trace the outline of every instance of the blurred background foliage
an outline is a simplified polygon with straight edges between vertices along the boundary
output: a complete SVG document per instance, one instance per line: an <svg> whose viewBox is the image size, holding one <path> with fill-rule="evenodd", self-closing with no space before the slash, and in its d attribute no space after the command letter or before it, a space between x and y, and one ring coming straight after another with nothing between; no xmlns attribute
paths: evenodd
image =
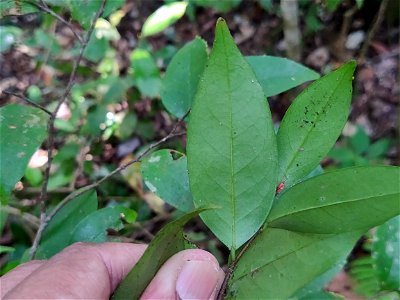
<svg viewBox="0 0 400 300"><path fill-rule="evenodd" d="M244 55L261 55L288 56L290 46L284 35L286 28L281 3L273 0L194 0L182 1L108 0L102 17L97 21L77 72L76 81L66 102L61 107L56 118L55 154L50 176L48 209L52 209L69 193L109 174L119 165L132 159L154 142L166 136L183 113L163 105L163 82L168 79L165 73L175 53L199 35L211 46L215 21L219 15L227 20L238 46ZM350 118L338 143L321 163L323 170L361 165L386 164L399 165L397 113L399 101L398 75L399 61L399 1L393 0L299 0L297 13L301 44L297 54L301 63L321 74L325 74L350 58L358 59L360 64L355 79L354 99ZM47 242L55 253L71 242L86 239L85 228L93 235L98 234L97 242L109 240L148 242L164 223L182 213L164 202L178 193L184 200L191 196L185 192L185 183L165 185L158 194L153 193L151 182L162 171L165 178L186 167L180 152L185 153L185 136L166 142L163 148L176 149L176 153L164 152L161 169L141 171L138 162L96 187L97 199L89 206L92 195L84 194L85 212L77 198L74 206L65 208L58 224L50 224ZM29 2L5 0L0 3L0 90L22 93L32 101L52 111L63 93L75 59L79 54L80 43L69 28L51 15L42 12ZM346 297L363 297L381 299L399 299L398 294L382 292L399 289L399 219L393 220L371 232L362 240L353 252L350 262L327 288ZM39 209L37 203L47 161L46 142L33 154L21 180L15 186L8 201L4 201L0 212L1 248L1 274L5 273L25 260L38 226ZM66 19L77 32L87 31L100 4L98 0L44 0L48 6ZM227 252L200 221L194 221L189 224L188 238L199 246L209 250L224 264ZM268 98L277 127L293 97L304 87L298 87ZM12 103L22 103L21 99L0 93L1 106ZM68 236L61 240L53 239L61 224ZM43 250L38 257L52 256ZM73 229L79 220L81 230ZM377 23L382 6L386 7ZM109 223L99 221L110 217ZM181 124L179 129L184 130L186 125ZM7 138L2 131L1 140Z"/></svg>

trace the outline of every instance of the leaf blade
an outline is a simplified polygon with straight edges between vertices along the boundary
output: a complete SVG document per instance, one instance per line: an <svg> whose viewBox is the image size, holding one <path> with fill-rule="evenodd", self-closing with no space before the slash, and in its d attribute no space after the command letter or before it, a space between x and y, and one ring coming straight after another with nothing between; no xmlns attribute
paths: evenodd
<svg viewBox="0 0 400 300"><path fill-rule="evenodd" d="M182 118L190 109L196 92L200 77L204 70L207 59L206 45L205 41L198 37L180 49L172 59L166 71L165 76L162 82L161 93L161 98L163 103L167 110L178 118Z"/></svg>
<svg viewBox="0 0 400 300"><path fill-rule="evenodd" d="M398 202L400 191L399 183L400 168L391 166L359 167L348 168L326 173L322 175L314 177L295 186L283 194L269 215L269 226L302 232L323 233L337 233L361 229L367 229L379 225L400 213ZM353 217L356 211L358 218Z"/></svg>
<svg viewBox="0 0 400 300"><path fill-rule="evenodd" d="M207 212L201 215L202 219L224 244L231 248L236 249L249 239L262 225L271 207L276 185L276 141L269 108L264 100L264 95L250 67L242 57L234 42L224 21L220 18L217 23L214 46L199 86L189 120L187 152L188 157L189 182L195 206L214 205L223 208L217 211Z"/></svg>
<svg viewBox="0 0 400 300"><path fill-rule="evenodd" d="M400 290L400 285L399 279L400 277L400 263L399 259L400 247L400 216L397 216L377 228L372 246L373 259L376 272L381 284L382 288L388 290Z"/></svg>
<svg viewBox="0 0 400 300"><path fill-rule="evenodd" d="M46 135L46 131L47 115L43 112L36 108L19 105L11 104L0 108L0 131L1 135L0 160L0 189L5 198L11 191L24 174L27 166L31 157L43 141Z"/></svg>
<svg viewBox="0 0 400 300"><path fill-rule="evenodd" d="M162 31L180 19L184 15L188 3L184 1L178 1L163 5L159 8L152 14L148 17L143 25L142 32L142 37L147 37L158 33Z"/></svg>
<svg viewBox="0 0 400 300"><path fill-rule="evenodd" d="M194 208L192 196L189 189L189 180L187 170L187 161L186 156L183 155L177 159L172 158L173 153L179 154L177 151L163 150L156 151L142 161L141 166L142 175L145 183L148 188L166 202L178 209L182 211L187 212Z"/></svg>
<svg viewBox="0 0 400 300"><path fill-rule="evenodd" d="M42 239L34 259L48 259L69 245L70 245L70 237L76 226L82 219L97 209L98 202L97 201L97 195L95 191L89 191L82 194L66 204L52 219L43 233Z"/></svg>
<svg viewBox="0 0 400 300"><path fill-rule="evenodd" d="M141 258L117 288L112 297L113 300L132 299L139 299L141 294L142 294L158 270L164 263L170 257L176 253L185 249L185 240L183 236L183 226L191 219L196 216L201 212L210 208L199 208L164 226L152 241Z"/></svg>
<svg viewBox="0 0 400 300"><path fill-rule="evenodd" d="M320 75L316 72L300 64L286 58L281 57L269 56L249 56L245 57L252 68L259 82L263 89L265 96L268 97L276 95L302 84L302 83L320 78Z"/></svg>
<svg viewBox="0 0 400 300"><path fill-rule="evenodd" d="M70 243L80 242L84 242L99 243L107 241L107 229L111 228L115 230L119 230L124 227L123 223L121 219L122 216L129 216L130 222L133 222L136 218L137 215L135 211L122 206L116 206L112 207L108 207L97 210L91 213L81 220L76 226L71 235L71 239Z"/></svg>
<svg viewBox="0 0 400 300"><path fill-rule="evenodd" d="M279 157L279 163L278 178L280 182L285 181L287 187L291 186L317 166L334 144L339 136L346 121L350 105L352 92L352 76L356 65L353 60L335 71L323 77L312 84L301 93L290 106L283 119L277 134L277 141Z"/></svg>
<svg viewBox="0 0 400 300"><path fill-rule="evenodd" d="M241 299L245 298L260 299L267 297L273 299L289 299L295 292L320 275L328 271L339 259L348 254L361 234L360 232L354 232L335 235L325 235L297 233L280 229L266 228L258 235L241 258L228 284L228 299ZM268 247L269 251L264 251Z"/></svg>

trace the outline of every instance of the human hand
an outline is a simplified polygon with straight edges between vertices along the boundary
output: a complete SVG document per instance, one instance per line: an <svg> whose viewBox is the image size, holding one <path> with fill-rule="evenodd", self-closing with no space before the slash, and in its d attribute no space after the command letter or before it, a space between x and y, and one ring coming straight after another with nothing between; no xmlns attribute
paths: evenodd
<svg viewBox="0 0 400 300"><path fill-rule="evenodd" d="M67 248L47 261L32 261L21 265L0 278L2 299L91 299L108 299L121 281L136 263L146 249L146 245L139 245L123 243L113 243L95 244L77 243ZM194 249L182 251L174 255L163 265L144 292L140 299L212 299L216 297L224 277L224 273L220 268L216 259L209 253L203 250Z"/></svg>

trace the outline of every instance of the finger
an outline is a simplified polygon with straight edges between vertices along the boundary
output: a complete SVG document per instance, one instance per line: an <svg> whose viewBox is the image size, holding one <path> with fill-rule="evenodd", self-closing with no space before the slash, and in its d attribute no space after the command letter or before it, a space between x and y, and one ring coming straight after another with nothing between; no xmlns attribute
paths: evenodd
<svg viewBox="0 0 400 300"><path fill-rule="evenodd" d="M47 299L51 298L88 299L107 299L118 284L127 274L144 252L146 245L139 245L120 243L92 244L78 243L69 247L49 260L8 293L4 298L43 298Z"/></svg>
<svg viewBox="0 0 400 300"><path fill-rule="evenodd" d="M1 294L1 299L12 289L28 276L34 271L42 265L46 261L35 260L18 266L0 278Z"/></svg>
<svg viewBox="0 0 400 300"><path fill-rule="evenodd" d="M207 299L215 297L222 283L224 277L224 273L219 266L218 262L212 254L203 250L194 249L180 252L171 257L161 268L144 292L141 299Z"/></svg>

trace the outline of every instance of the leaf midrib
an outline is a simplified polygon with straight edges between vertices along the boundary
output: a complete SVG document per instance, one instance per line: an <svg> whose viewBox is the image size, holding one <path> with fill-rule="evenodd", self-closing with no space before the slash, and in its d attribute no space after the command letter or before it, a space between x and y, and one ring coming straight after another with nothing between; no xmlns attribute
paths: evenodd
<svg viewBox="0 0 400 300"><path fill-rule="evenodd" d="M228 71L228 75L226 76L228 88L228 97L230 105L229 115L230 121L230 158L231 180L231 196L232 224L232 246L231 244L232 249L236 249L236 234L235 236L236 228L236 221L235 219L236 213L235 192L234 169L233 144L233 129L232 131L233 125L233 108L231 92L231 83L229 71L229 58L226 47L225 35L222 33L222 41L226 67Z"/></svg>
<svg viewBox="0 0 400 300"><path fill-rule="evenodd" d="M341 205L341 204L345 205L351 203L359 201L366 200L366 201L372 198L377 198L388 197L393 196L400 193L395 192L395 193L386 194L377 196L371 196L363 198L356 198L348 201L336 202L332 203L322 206L317 206L309 207L304 209L298 210L292 213L286 214L281 215L274 219L268 221L269 224L286 217L295 215L304 212L309 211L315 209L325 208L337 205ZM281 200L283 200L282 197Z"/></svg>

